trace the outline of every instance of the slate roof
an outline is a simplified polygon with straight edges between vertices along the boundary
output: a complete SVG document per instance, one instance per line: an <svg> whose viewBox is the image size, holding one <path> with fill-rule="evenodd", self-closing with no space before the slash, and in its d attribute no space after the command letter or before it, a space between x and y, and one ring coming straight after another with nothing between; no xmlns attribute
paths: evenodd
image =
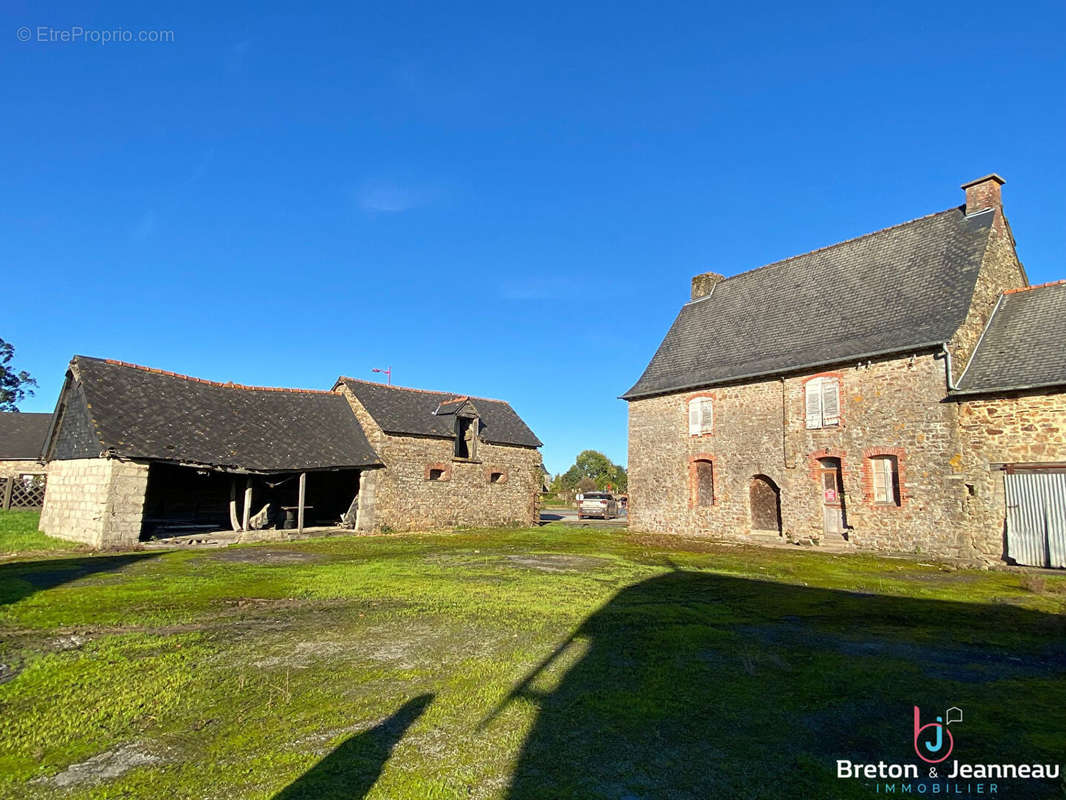
<svg viewBox="0 0 1066 800"><path fill-rule="evenodd" d="M1005 292L1001 297L970 361L958 384L961 393L980 392L998 389L1015 389L1066 384L1066 281L1059 282Z"/></svg>
<svg viewBox="0 0 1066 800"><path fill-rule="evenodd" d="M742 273L719 282L709 296L685 304L639 381L621 397L631 399L939 344L946 342L965 319L993 219L991 210L966 216L962 208L954 208Z"/></svg>
<svg viewBox="0 0 1066 800"><path fill-rule="evenodd" d="M1 412L0 417L0 460L39 460L51 422L52 414L45 413Z"/></svg>
<svg viewBox="0 0 1066 800"><path fill-rule="evenodd" d="M82 388L101 451L122 457L177 462L261 472L271 472L371 466L380 464L344 396L319 390L277 389L218 383L115 361L77 356L71 362L71 373Z"/></svg>
<svg viewBox="0 0 1066 800"><path fill-rule="evenodd" d="M491 443L539 448L542 444L509 404L504 401L394 386L342 377L336 383L345 385L356 397L385 432L393 434L419 435L450 438L454 436L455 410L469 404L475 407L481 422L481 440Z"/></svg>

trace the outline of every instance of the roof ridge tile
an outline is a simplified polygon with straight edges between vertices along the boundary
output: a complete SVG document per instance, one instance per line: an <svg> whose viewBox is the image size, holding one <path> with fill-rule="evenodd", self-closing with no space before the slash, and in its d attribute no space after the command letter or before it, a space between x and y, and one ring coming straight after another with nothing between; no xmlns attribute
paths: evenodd
<svg viewBox="0 0 1066 800"><path fill-rule="evenodd" d="M340 376L337 382L347 382L358 383L393 390L441 395L452 395L452 399L442 402L454 402L461 399L470 400L480 400L491 402L509 404L506 400L468 395L459 396L452 392L417 388L393 385L361 379L357 379L346 376Z"/></svg>
<svg viewBox="0 0 1066 800"><path fill-rule="evenodd" d="M828 250L865 239L942 215L961 210L961 205L948 209L928 214L843 240L758 266L724 278L718 282L717 286L768 268L782 265L800 258L807 257ZM700 298L688 301L685 305L693 304L712 297L713 293Z"/></svg>
<svg viewBox="0 0 1066 800"><path fill-rule="evenodd" d="M1056 281L1051 281L1039 284L1022 287L1011 288L1003 291L1003 295L1008 295L1026 292L1066 284L1066 279L1061 279Z"/></svg>
<svg viewBox="0 0 1066 800"><path fill-rule="evenodd" d="M252 391L262 391L319 394L335 394L330 390L248 385L236 383L231 381L223 382L210 380L166 370L114 359L95 359L85 356L76 356L75 358L98 360L111 365L135 369L150 373L168 376L191 382L224 388Z"/></svg>

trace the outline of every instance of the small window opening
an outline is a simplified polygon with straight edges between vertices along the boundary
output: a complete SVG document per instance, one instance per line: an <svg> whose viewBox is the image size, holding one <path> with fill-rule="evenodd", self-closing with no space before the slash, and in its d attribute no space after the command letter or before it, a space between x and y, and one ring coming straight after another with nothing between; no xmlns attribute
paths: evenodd
<svg viewBox="0 0 1066 800"><path fill-rule="evenodd" d="M431 481L439 481L443 479L444 474L444 470L437 468L431 468L428 472L428 479Z"/></svg>
<svg viewBox="0 0 1066 800"><path fill-rule="evenodd" d="M504 473L500 472L491 472L489 478L489 482L494 484L503 483Z"/></svg>
<svg viewBox="0 0 1066 800"><path fill-rule="evenodd" d="M972 497L976 495L976 489L975 484L971 483L966 483L965 485L968 495Z"/></svg>
<svg viewBox="0 0 1066 800"><path fill-rule="evenodd" d="M472 459L476 458L477 440L477 418L465 417L458 417L456 421L455 458Z"/></svg>

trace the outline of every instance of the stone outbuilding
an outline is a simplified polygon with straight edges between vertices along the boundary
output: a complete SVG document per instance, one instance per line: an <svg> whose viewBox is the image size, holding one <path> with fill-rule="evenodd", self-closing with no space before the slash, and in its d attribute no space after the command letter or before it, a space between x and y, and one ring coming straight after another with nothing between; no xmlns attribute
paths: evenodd
<svg viewBox="0 0 1066 800"><path fill-rule="evenodd" d="M411 470L429 476L428 454L412 451L408 457L423 459L412 466L382 439L384 458L371 444L348 390L332 391L259 387L210 381L122 362L77 356L71 362L43 451L49 479L39 528L48 534L101 547L126 547L150 537L226 529L297 528L340 525L363 531L440 527L449 524L477 524L486 517L485 505L497 511L496 523L532 524L527 515L535 494L514 508L515 496L504 497L490 478L474 487L465 480L437 483L429 477L400 495L392 488ZM509 466L511 447L496 453L496 442L473 443ZM428 503L427 497L449 509L448 515L412 511ZM541 463L536 447L521 446L522 457ZM474 458L447 464L450 469L475 465ZM380 438L380 429L372 426L370 434Z"/></svg>
<svg viewBox="0 0 1066 800"><path fill-rule="evenodd" d="M1030 288L1001 201L1002 178L992 175L964 185L966 204L730 277L707 273L692 280L692 299L684 306L639 381L622 397L629 402L629 487L631 528L657 531L699 533L740 541L793 540L840 547L928 553L950 557L1066 566L1065 528L1066 468L1066 361L1063 346L1066 293L1058 287ZM1025 514L1008 514L1012 474L1043 475L1021 488L1028 504Z"/></svg>
<svg viewBox="0 0 1066 800"><path fill-rule="evenodd" d="M460 525L493 526L534 524L539 517L539 499L543 484L543 468L539 449L541 442L505 401L398 387L341 377L334 388L347 398L384 468L367 475L363 502L373 502L376 525L393 529L438 528Z"/></svg>
<svg viewBox="0 0 1066 800"><path fill-rule="evenodd" d="M40 460L43 443L51 422L51 413L0 412L0 509L17 508L39 508L44 494L45 466Z"/></svg>

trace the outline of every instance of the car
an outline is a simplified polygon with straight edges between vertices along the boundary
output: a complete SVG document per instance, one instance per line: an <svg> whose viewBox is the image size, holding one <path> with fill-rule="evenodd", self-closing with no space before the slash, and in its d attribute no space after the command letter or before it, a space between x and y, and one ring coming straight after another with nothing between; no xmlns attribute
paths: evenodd
<svg viewBox="0 0 1066 800"><path fill-rule="evenodd" d="M618 516L618 503L612 494L607 492L585 492L578 506L578 519L597 517L604 519L611 519Z"/></svg>

